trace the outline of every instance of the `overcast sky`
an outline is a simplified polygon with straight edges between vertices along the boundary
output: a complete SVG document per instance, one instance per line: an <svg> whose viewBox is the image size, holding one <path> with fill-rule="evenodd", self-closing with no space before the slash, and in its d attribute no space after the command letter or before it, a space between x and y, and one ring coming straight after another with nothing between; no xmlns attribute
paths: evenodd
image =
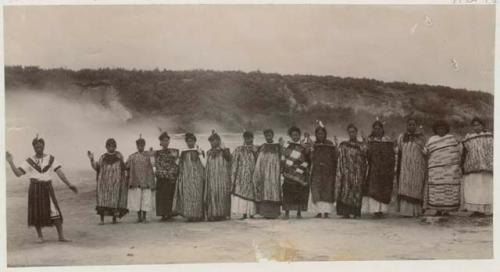
<svg viewBox="0 0 500 272"><path fill-rule="evenodd" d="M88 68L115 67L148 69L163 68L175 70L197 69L232 70L328 75L372 78L387 81L403 81L441 85L493 92L495 6L489 6L306 6L211 6L203 5L165 6L154 5L150 6L86 6L4 7L5 61L7 65L36 65L44 67Z"/></svg>

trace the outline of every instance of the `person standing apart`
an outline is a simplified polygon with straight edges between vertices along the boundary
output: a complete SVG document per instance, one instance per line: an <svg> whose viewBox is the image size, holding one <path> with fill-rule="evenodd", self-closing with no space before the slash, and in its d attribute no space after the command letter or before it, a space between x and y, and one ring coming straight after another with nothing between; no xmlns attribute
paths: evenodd
<svg viewBox="0 0 500 272"><path fill-rule="evenodd" d="M395 172L395 145L391 138L385 135L384 127L382 122L377 120L372 125L372 132L368 138L367 161L368 165L367 178L363 188L363 203L362 212L371 213L377 218L382 217L384 213L388 213L388 205L391 199L393 189Z"/></svg>
<svg viewBox="0 0 500 272"><path fill-rule="evenodd" d="M336 210L338 215L344 218L351 218L351 216L358 219L361 215L362 199L362 187L365 181L367 167L366 152L367 147L364 141L362 142L357 139L358 130L352 123L346 128L350 139L342 142L339 146L335 188Z"/></svg>
<svg viewBox="0 0 500 272"><path fill-rule="evenodd" d="M335 183L337 164L337 149L333 142L327 139L327 131L321 122L318 122L318 126L315 130L316 139L311 150L311 159L310 182L311 190L309 202L310 211L317 213L316 218L328 218L329 214L333 211L335 202L334 195Z"/></svg>
<svg viewBox="0 0 500 272"><path fill-rule="evenodd" d="M170 143L170 137L167 132L163 132L159 137L160 143L162 149L154 152L156 176L157 180L156 189L156 215L161 216L161 220L165 221L169 219L173 216L173 202L176 183L179 172L178 160L179 160L179 149L168 148Z"/></svg>
<svg viewBox="0 0 500 272"><path fill-rule="evenodd" d="M241 219L245 219L248 217L252 218L256 212L255 201L255 187L252 180L256 162L258 148L253 144L254 138L253 132L248 131L243 132L243 145L236 148L233 153L232 157L231 172L232 191L231 206L232 214L238 215L242 215Z"/></svg>
<svg viewBox="0 0 500 272"><path fill-rule="evenodd" d="M106 148L107 152L102 155L97 162L95 161L93 152L88 151L88 156L90 160L91 166L97 173L96 198L96 210L100 217L100 225L104 225L104 216L112 216L113 224L117 223L117 218L121 218L128 213L127 206L127 201L128 185L125 176L125 164L122 154L116 150L117 146L116 141L111 138L106 141Z"/></svg>
<svg viewBox="0 0 500 272"><path fill-rule="evenodd" d="M146 143L144 139L141 136L136 142L137 149L138 151L129 156L125 165L128 175L127 174L128 182L128 199L127 204L128 210L137 212L138 218L137 222L140 223L142 222L147 223L147 212L151 212L153 202L152 198L155 188L155 180L153 168L151 161L151 155L144 151Z"/></svg>
<svg viewBox="0 0 500 272"><path fill-rule="evenodd" d="M206 173L206 180L205 201L208 221L218 221L227 219L230 217L231 209L231 154L229 149L221 146L221 138L214 130L208 140L210 141L211 149L207 152Z"/></svg>
<svg viewBox="0 0 500 272"><path fill-rule="evenodd" d="M428 159L428 180L426 188L426 202L424 208L427 210L434 211L434 215L439 216L444 215L448 215L450 211L457 211L460 206L461 192L460 194L462 175L461 166L462 146L454 135L450 135L450 126L443 120L439 120L434 123L433 127L434 135L430 137L426 145L425 149Z"/></svg>
<svg viewBox="0 0 500 272"><path fill-rule="evenodd" d="M424 134L417 131L417 123L415 119L411 118L407 120L407 131L401 134L397 141L397 168L398 208L400 215L410 217L420 216L422 212L424 185L426 180L427 162L424 154L424 150L426 141Z"/></svg>
<svg viewBox="0 0 500 272"><path fill-rule="evenodd" d="M257 213L268 219L274 219L279 217L281 213L282 191L280 174L281 172L280 159L282 152L280 143L274 143L274 131L270 129L265 129L263 132L266 142L259 147L255 169L252 178L253 183L255 187L255 197L257 205Z"/></svg>
<svg viewBox="0 0 500 272"><path fill-rule="evenodd" d="M55 226L57 231L60 242L71 242L64 237L62 223L63 225L63 217L57 200L54 191L52 184L52 173L55 172L62 182L66 184L74 193L78 193L77 188L69 182L61 168L61 164L57 162L54 156L44 153L45 141L37 136L32 142L35 155L26 159L19 168L15 165L13 157L9 152L6 152L6 159L15 175L19 177L27 175L30 181L28 193L28 227L35 227L38 237L38 243L43 243L44 241L42 230L43 227L48 227Z"/></svg>
<svg viewBox="0 0 500 272"><path fill-rule="evenodd" d="M188 149L181 152L179 163L179 175L175 190L173 206L173 211L186 218L188 222L200 221L204 219L204 205L203 201L205 185L205 169L201 161L200 157L205 155L196 145L196 136L192 133L185 133L185 139Z"/></svg>
<svg viewBox="0 0 500 272"><path fill-rule="evenodd" d="M464 208L468 211L472 211L474 216L492 215L493 193L493 134L485 129L485 124L480 118L474 118L471 123L473 131L467 134L462 143L464 148L463 159L464 181Z"/></svg>

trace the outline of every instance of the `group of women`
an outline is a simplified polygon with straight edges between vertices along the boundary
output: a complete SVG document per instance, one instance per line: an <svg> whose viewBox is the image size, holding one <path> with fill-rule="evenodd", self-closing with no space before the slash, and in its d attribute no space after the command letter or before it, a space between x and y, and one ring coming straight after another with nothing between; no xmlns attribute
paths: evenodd
<svg viewBox="0 0 500 272"><path fill-rule="evenodd" d="M299 128L293 126L288 130L289 140L274 141L274 133L270 128L263 131L265 142L259 146L254 144L254 134L248 131L243 133L243 144L232 152L222 144L221 138L214 130L208 139L212 148L206 153L198 147L194 133L185 133L186 148L181 152L177 149L169 148L170 136L164 131L159 138L162 149L145 151L145 140L140 137L136 142L138 150L125 161L113 138L106 141L106 152L95 161L93 153L87 152L92 168L97 172L96 209L103 225L105 216L111 216L114 223L130 211L137 211L139 222L147 222L145 213L154 209L163 221L180 214L189 221L216 221L228 219L233 215L241 215L241 219L252 218L257 214L265 218L290 217L290 211L297 211L297 218L302 217L301 211L313 211L318 218L326 218L334 211L344 218L360 217L363 212L379 217L388 212L392 200L402 216L419 216L423 214L443 216L460 209L470 211L472 216L491 215L493 198L493 134L485 129L484 121L476 117L471 122L471 131L461 140L451 134L449 125L444 121L436 121L433 127L434 135L427 139L422 132L417 131L417 120L409 118L406 130L395 140L386 135L382 121L374 121L369 137L358 140L358 129L351 123L347 128L348 140L338 143L336 136L333 141L327 140L327 130L321 122L317 122L314 142L306 132L303 137ZM13 156L7 151L7 161L16 176L28 175L30 182L28 201L28 225L36 227L39 241L43 242L42 227L56 226L60 241L66 242L62 229L62 215L51 182L52 171L76 194L78 189L69 182L54 156L44 153L45 141L37 136L33 141L34 155L26 159L19 167L14 163ZM206 163L202 164L202 157L206 157Z"/></svg>
<svg viewBox="0 0 500 272"><path fill-rule="evenodd" d="M236 215L242 219L251 218L258 214L266 218L289 218L291 211L295 211L298 218L302 217L302 211L313 211L318 218L327 217L333 212L345 218L360 217L362 213L371 213L375 217L382 217L388 210L392 200L402 216L443 215L462 209L472 211L474 216L492 214L493 158L493 134L485 130L483 120L476 118L471 121L472 129L462 140L451 134L449 126L445 121L437 121L433 126L434 135L427 140L423 133L417 131L417 122L414 118L407 121L407 130L396 139L392 139L384 132L384 124L378 120L373 123L371 134L359 140L357 127L352 124L347 127L348 140L338 143L327 139L327 129L320 121L316 127L314 142L306 132L303 138L300 128L292 127L288 130L289 141L274 141L274 133L271 129L264 130L265 143L255 146L253 132L243 132L243 144L235 149L233 153L223 145L220 135L213 131L208 139L212 148L206 153L198 148L196 136L190 132L185 135L187 148L181 152L169 147L170 136L165 132L159 137L162 150L138 152L151 159L147 173L154 173L156 178L140 188L153 191L130 199L130 178L124 178L124 174L130 172L130 157L127 163L116 149L116 143L112 138L106 142L107 152L96 162L90 153L91 165L97 172L97 211L101 216L101 221L107 215L113 216L113 221L127 213L127 207L136 207L137 212L151 210L150 205L134 204L129 202L155 202L156 214L166 220L176 215L181 215L189 221L215 221L224 220ZM201 158L206 156L206 165ZM136 175L141 175L141 171L135 171ZM147 162L141 169L148 168Z"/></svg>

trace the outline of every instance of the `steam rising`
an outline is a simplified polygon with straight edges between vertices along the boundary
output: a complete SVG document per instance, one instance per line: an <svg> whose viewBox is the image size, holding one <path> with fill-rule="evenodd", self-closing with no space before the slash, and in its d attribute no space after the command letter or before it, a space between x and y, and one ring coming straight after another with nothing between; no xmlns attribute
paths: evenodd
<svg viewBox="0 0 500 272"><path fill-rule="evenodd" d="M83 93L77 98L65 95L63 91L54 93L32 90L18 90L6 92L6 149L14 155L15 162L19 163L27 157L33 154L31 142L38 132L46 142L46 153L54 155L63 165L64 169L77 170L86 170L91 169L86 154L89 149L97 157L105 152L105 142L107 138L115 138L118 145L118 150L126 157L136 151L135 142L141 133L147 143L147 147L160 148L158 138L160 133L159 129L166 130L175 126L173 121L160 117L150 117L132 121L132 115L119 101L113 92L109 92L99 99L88 93ZM201 122L199 128L207 133L197 134L199 146L205 150L209 149L207 138L211 130L217 126ZM225 145L233 150L241 141L241 135L221 133ZM170 134L171 138L171 148L185 149L183 134ZM263 142L258 134L255 142Z"/></svg>
<svg viewBox="0 0 500 272"><path fill-rule="evenodd" d="M91 150L97 157L104 152L104 143L107 138L116 138L118 145L118 149L126 156L135 151L135 141L141 132L148 141L148 145L157 145L158 130L156 126L158 121L164 122L167 120L147 120L139 122L130 122L131 113L115 99L108 97L106 103L97 103L84 96L78 99L71 99L53 94L28 90L6 92L6 149L12 152L17 163L33 153L31 142L38 132L46 141L46 152L54 155L61 161L65 168L78 169L85 169L89 167L86 151Z"/></svg>

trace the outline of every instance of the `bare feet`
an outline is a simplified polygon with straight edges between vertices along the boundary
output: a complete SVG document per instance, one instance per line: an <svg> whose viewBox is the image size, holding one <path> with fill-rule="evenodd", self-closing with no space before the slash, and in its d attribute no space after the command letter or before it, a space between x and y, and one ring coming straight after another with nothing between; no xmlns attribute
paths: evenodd
<svg viewBox="0 0 500 272"><path fill-rule="evenodd" d="M44 243L44 241L43 237L38 237L36 242L40 244Z"/></svg>
<svg viewBox="0 0 500 272"><path fill-rule="evenodd" d="M474 212L469 216L472 217L485 217L485 214L478 212Z"/></svg>

